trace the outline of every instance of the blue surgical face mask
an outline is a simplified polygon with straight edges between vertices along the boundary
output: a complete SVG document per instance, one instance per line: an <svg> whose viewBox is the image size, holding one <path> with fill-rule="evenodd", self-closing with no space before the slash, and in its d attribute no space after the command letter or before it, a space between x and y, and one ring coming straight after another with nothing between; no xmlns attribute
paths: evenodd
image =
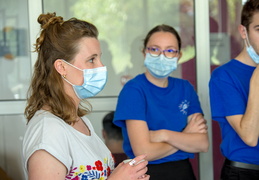
<svg viewBox="0 0 259 180"><path fill-rule="evenodd" d="M106 66L96 68L92 69L83 69L83 70L71 64L64 60L63 59L64 62L73 67L81 71L83 71L84 81L82 85L75 85L70 82L62 76L65 81L72 85L76 95L77 95L79 99L84 99L95 96L96 95L103 89L106 83L107 79L107 70Z"/></svg>
<svg viewBox="0 0 259 180"><path fill-rule="evenodd" d="M246 28L245 27L246 39L243 41L245 41L246 49L251 59L257 64L259 63L259 56L251 45L249 41L249 40Z"/></svg>
<svg viewBox="0 0 259 180"><path fill-rule="evenodd" d="M146 55L145 59L144 64L148 70L151 74L153 76L157 78L164 78L169 76L173 71L177 69L177 63L178 59L177 57L171 58L169 58L165 57L162 53L160 56L154 57L152 56L148 53L146 53Z"/></svg>

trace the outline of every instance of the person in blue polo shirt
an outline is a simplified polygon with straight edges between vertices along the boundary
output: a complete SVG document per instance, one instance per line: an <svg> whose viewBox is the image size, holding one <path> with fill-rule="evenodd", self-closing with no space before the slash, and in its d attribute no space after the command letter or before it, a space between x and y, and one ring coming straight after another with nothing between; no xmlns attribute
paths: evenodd
<svg viewBox="0 0 259 180"><path fill-rule="evenodd" d="M173 27L162 24L151 29L144 40L144 44L143 53L145 58L144 63L147 69L145 73L139 75L126 83L119 95L118 102L115 113L114 123L122 128L124 139L123 147L126 154L131 158L139 154L147 154L148 163L148 172L151 180L181 180L179 179L192 180L195 178L189 159L194 157L193 153L200 152L206 152L209 146L207 134L207 128L206 121L203 116L198 97L192 85L186 80L176 78L169 76L177 67L177 63L181 55L181 40L177 32Z"/></svg>
<svg viewBox="0 0 259 180"><path fill-rule="evenodd" d="M258 145L259 130L259 69L258 65L259 61L259 0L248 0L243 7L241 18L241 23L238 28L240 34L244 42L244 48L236 58L219 67L213 71L209 84L212 119L218 122L220 126L222 136L221 151L226 159L223 165L221 173L221 180L259 180L259 143Z"/></svg>

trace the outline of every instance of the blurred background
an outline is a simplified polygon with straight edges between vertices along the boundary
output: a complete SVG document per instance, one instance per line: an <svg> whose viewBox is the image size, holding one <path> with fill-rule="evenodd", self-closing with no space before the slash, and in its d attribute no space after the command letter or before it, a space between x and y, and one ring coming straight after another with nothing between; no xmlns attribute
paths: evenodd
<svg viewBox="0 0 259 180"><path fill-rule="evenodd" d="M173 25L180 34L182 39L183 54L178 69L171 75L189 80L198 92L206 118L209 125L211 146L209 152L198 155L192 161L197 179L205 180L218 179L223 159L219 150L220 135L218 125L211 120L208 99L208 91L207 86L210 73L214 69L235 57L242 46L242 42L237 30L237 26L240 22L240 14L244 0L201 0L197 1L191 0L129 0L22 0L0 0L0 169L0 180L3 176L1 172L6 173L10 180L24 180L21 155L21 147L26 125L26 120L23 115L26 102L26 95L32 72L32 68L36 59L36 54L32 53L34 44L39 32L39 25L36 20L40 13L55 12L66 20L73 17L89 21L96 25L100 33L99 38L103 52L102 60L108 69L108 81L104 90L96 97L88 99L93 106L93 112L88 116L93 124L98 135L102 138L102 118L110 111L115 109L118 94L123 86L128 80L145 71L143 64L144 59L141 52L145 35L150 29L159 24ZM204 17L206 21L201 22Z"/></svg>

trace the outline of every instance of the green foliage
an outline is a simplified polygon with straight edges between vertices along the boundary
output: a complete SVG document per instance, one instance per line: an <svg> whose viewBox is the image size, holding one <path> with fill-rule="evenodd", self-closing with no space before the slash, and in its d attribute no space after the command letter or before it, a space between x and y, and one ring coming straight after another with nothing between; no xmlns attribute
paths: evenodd
<svg viewBox="0 0 259 180"><path fill-rule="evenodd" d="M128 67L132 67L132 63L130 61L130 49L134 40L137 38L140 42L142 38L143 39L148 30L156 25L160 24L165 23L178 26L179 12L179 2L177 1L165 0L161 1L153 0L130 0L132 1L124 0L77 0L71 8L71 12L72 11L75 17L86 20L92 22L96 25L100 32L99 38L107 42L112 52L113 60L117 66L118 73L123 71Z"/></svg>

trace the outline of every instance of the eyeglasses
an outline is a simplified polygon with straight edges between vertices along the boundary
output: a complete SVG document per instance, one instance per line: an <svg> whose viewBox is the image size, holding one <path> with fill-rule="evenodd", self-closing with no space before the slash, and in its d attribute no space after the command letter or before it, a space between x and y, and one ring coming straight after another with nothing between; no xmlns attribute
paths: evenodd
<svg viewBox="0 0 259 180"><path fill-rule="evenodd" d="M163 51L163 54L168 58L173 58L178 56L179 51L174 49L170 49L162 50L158 48L154 47L147 47L146 50L147 48L148 52L151 56L156 57L160 56Z"/></svg>

